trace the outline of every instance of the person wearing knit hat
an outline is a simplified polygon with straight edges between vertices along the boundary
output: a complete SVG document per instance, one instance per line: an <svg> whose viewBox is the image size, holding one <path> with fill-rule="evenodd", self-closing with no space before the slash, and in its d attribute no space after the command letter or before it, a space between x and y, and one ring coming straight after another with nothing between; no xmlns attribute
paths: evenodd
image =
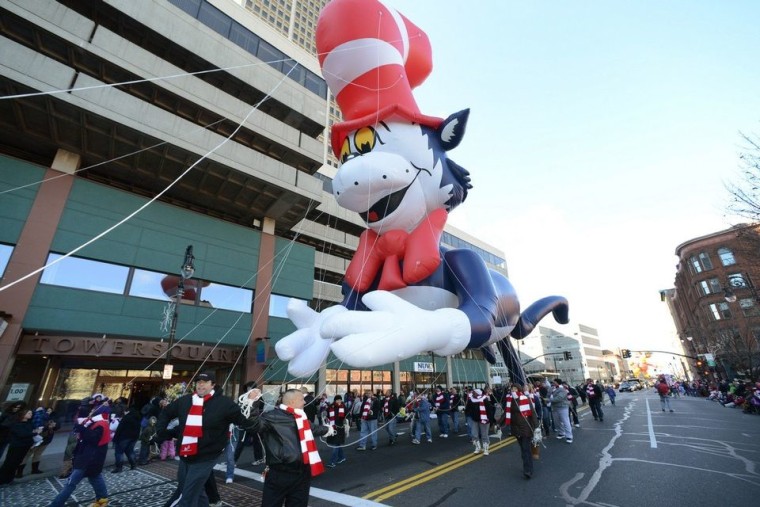
<svg viewBox="0 0 760 507"><path fill-rule="evenodd" d="M489 396L485 395L482 390L478 388L473 391L468 397L465 407L465 414L471 431L475 454L482 452L487 456L489 452L489 429L490 423L493 417L494 410Z"/></svg>
<svg viewBox="0 0 760 507"><path fill-rule="evenodd" d="M559 422L559 426L557 439L565 439L567 443L572 443L573 439L572 427L570 423L569 414L568 391L563 385L562 380L558 378L553 381L553 389L549 397L552 407L553 414L557 415Z"/></svg>
<svg viewBox="0 0 760 507"><path fill-rule="evenodd" d="M108 492L102 471L111 438L109 424L110 407L106 402L94 407L88 417L81 421L75 427L79 435L79 439L73 454L73 470L64 487L49 507L62 507L74 491L81 480L87 478L95 493L96 497L94 505L108 505Z"/></svg>

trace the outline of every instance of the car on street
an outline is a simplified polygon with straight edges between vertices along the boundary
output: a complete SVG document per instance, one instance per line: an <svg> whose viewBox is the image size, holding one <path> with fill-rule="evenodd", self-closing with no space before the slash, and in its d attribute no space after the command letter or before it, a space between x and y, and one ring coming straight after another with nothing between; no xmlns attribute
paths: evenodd
<svg viewBox="0 0 760 507"><path fill-rule="evenodd" d="M634 389L631 386L628 382L621 382L618 391L621 392L633 392Z"/></svg>

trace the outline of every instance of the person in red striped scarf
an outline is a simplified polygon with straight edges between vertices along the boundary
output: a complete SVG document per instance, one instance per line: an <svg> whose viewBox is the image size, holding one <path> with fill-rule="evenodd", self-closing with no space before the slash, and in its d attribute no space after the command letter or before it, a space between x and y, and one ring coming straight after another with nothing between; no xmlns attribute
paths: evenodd
<svg viewBox="0 0 760 507"><path fill-rule="evenodd" d="M441 438L448 438L449 427L450 403L448 395L440 385L436 387L433 399L435 411L437 415L439 430L439 434Z"/></svg>
<svg viewBox="0 0 760 507"><path fill-rule="evenodd" d="M252 427L254 422L243 415L238 404L222 394L222 390L216 386L214 373L205 371L196 376L195 393L182 396L173 401L160 412L157 425L156 438L159 443L171 438L178 438L180 444L178 453L180 457L177 475L179 497L172 507L195 507L199 505L208 505L209 501L203 486L211 475L212 470L228 443L228 430L231 423L246 429ZM172 431L167 429L168 423L176 418L180 422ZM253 399L254 395L249 393L248 398Z"/></svg>
<svg viewBox="0 0 760 507"><path fill-rule="evenodd" d="M390 390L386 390L382 405L382 411L385 422L384 425L386 432L389 437L389 445L391 446L395 445L397 436L396 431L397 422L396 417L400 410L401 404L396 394Z"/></svg>
<svg viewBox="0 0 760 507"><path fill-rule="evenodd" d="M327 466L333 468L338 464L343 464L346 460L342 447L345 443L347 426L346 419L348 414L341 395L335 395L333 403L328 406L327 411L327 416L329 423L335 431L335 435L327 438L327 442L333 449L331 459Z"/></svg>
<svg viewBox="0 0 760 507"><path fill-rule="evenodd" d="M529 395L526 395L518 384L512 384L510 391L505 400L505 410L506 424L510 426L510 432L516 439L520 446L523 465L523 474L526 479L531 479L533 472L533 459L531 451L534 430L539 427L539 423L535 406L532 402Z"/></svg>
<svg viewBox="0 0 760 507"><path fill-rule="evenodd" d="M465 412L472 435L475 455L482 451L484 455L489 455L489 427L493 419L494 409L489 397L480 389L475 389L468 397L465 408Z"/></svg>
<svg viewBox="0 0 760 507"><path fill-rule="evenodd" d="M371 444L371 450L376 450L378 437L377 434L377 420L381 410L381 404L377 397L370 390L366 390L362 399L360 440L356 450L361 451L365 451L368 438Z"/></svg>
<svg viewBox="0 0 760 507"><path fill-rule="evenodd" d="M278 507L284 505L291 507L304 507L308 505L311 478L324 472L324 467L318 452L315 437L324 436L331 437L337 433L330 425L312 426L304 410L304 393L297 389L289 389L282 394L282 403L269 412L259 413L256 408L252 413L253 425L250 430L259 433L266 451L267 466L264 472L264 482L262 507ZM261 395L260 389L252 389L253 400L257 400Z"/></svg>

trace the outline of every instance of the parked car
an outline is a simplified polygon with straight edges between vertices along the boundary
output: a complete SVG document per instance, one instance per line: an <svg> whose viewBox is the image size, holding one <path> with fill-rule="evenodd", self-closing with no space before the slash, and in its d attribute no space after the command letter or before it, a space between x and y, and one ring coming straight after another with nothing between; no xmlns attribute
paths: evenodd
<svg viewBox="0 0 760 507"><path fill-rule="evenodd" d="M644 387L640 380L636 379L628 379L626 382L631 386L631 390L633 391L640 390L644 389Z"/></svg>
<svg viewBox="0 0 760 507"><path fill-rule="evenodd" d="M628 382L621 382L619 388L619 392L631 392L634 390Z"/></svg>

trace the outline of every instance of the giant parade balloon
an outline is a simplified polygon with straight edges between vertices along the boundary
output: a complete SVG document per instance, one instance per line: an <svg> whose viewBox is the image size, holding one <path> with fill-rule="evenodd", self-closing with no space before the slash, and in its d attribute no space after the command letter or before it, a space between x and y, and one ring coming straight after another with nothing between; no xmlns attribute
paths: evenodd
<svg viewBox="0 0 760 507"><path fill-rule="evenodd" d="M322 73L343 114L343 121L332 126L331 146L341 164L331 184L339 206L357 213L368 227L360 236L358 248L345 273L342 303L317 313L300 300L291 300L286 311L298 330L275 343L277 357L288 362L288 371L297 378L317 371L330 352L350 367L368 368L431 352L447 357L469 348L481 349L488 360L494 361L494 345L499 347L514 379L522 373L509 337L523 338L550 312L559 323L568 323L568 301L559 295L540 299L522 311L515 291L506 276L490 269L473 250L443 248L441 238L449 213L465 201L472 186L470 173L448 156L463 141L470 110L454 112L445 119L422 114L411 91L433 71L432 51L427 34L401 14L378 0L331 0L321 12L317 26L316 41Z"/></svg>

